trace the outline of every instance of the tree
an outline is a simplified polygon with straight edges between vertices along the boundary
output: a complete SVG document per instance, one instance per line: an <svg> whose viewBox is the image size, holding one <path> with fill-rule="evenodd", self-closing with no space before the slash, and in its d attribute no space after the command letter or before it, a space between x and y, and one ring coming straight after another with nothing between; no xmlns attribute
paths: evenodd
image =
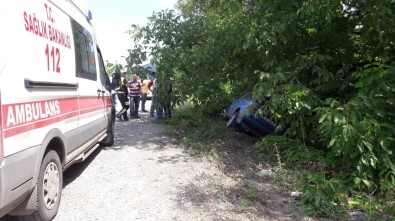
<svg viewBox="0 0 395 221"><path fill-rule="evenodd" d="M132 74L136 74L140 79L145 80L143 79L148 79L149 77L150 71L142 66L138 65L137 66L133 66L130 71Z"/></svg>
<svg viewBox="0 0 395 221"><path fill-rule="evenodd" d="M281 123L278 129L287 128L286 135L300 138L313 146L327 148L328 156L336 156L336 164L353 171L353 179L359 187L379 188L382 183L395 187L395 114L394 110L395 98L395 74L394 49L395 29L393 29L395 8L392 0L323 0L319 1L285 0L246 0L234 1L212 0L185 0L178 3L179 12L167 10L152 14L146 27L134 26L130 32L137 46L130 50L129 59L143 59L150 54L158 65L162 82L170 78L174 83L176 102L189 100L204 107L206 111L214 113L242 92L253 89L254 97L260 102L265 104L257 114L268 114Z"/></svg>
<svg viewBox="0 0 395 221"><path fill-rule="evenodd" d="M115 63L117 64L114 64L110 62L106 61L106 70L107 74L111 77L112 74L115 73L119 73L121 71L122 67L122 65Z"/></svg>

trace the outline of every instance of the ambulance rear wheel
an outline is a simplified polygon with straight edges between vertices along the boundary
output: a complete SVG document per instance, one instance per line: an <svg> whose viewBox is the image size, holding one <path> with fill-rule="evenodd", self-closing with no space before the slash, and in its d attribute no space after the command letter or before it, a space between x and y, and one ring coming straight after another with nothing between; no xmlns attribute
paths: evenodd
<svg viewBox="0 0 395 221"><path fill-rule="evenodd" d="M46 154L41 165L37 185L37 211L32 215L35 220L46 221L52 220L57 214L60 203L63 184L62 166L58 155L56 151L50 149Z"/></svg>

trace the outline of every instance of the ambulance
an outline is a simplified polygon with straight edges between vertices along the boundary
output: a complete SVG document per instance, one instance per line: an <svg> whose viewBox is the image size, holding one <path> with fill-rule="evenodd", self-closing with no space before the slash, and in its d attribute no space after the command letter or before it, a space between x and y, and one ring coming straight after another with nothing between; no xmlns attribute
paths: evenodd
<svg viewBox="0 0 395 221"><path fill-rule="evenodd" d="M2 30L0 34L0 217L7 215L15 215L34 220L51 220L56 216L60 203L63 185L63 171L73 164L85 160L94 150L103 145L111 146L114 142L114 132L115 112L111 98L111 86L91 22L90 15L78 0L15 0L0 2L0 26Z"/></svg>

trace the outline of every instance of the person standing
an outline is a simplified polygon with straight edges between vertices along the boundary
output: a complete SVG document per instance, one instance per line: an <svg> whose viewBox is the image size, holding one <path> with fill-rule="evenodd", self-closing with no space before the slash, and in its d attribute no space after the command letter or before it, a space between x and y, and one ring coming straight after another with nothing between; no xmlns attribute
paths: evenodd
<svg viewBox="0 0 395 221"><path fill-rule="evenodd" d="M127 85L128 83L126 79L127 68L126 67L121 70L121 75L120 73L121 78L119 83L119 87L113 90L117 93L118 99L120 101L122 108L118 113L117 115L118 119L122 121L122 115L124 121L128 121L129 120L127 116L127 110L129 109L129 105L128 90Z"/></svg>
<svg viewBox="0 0 395 221"><path fill-rule="evenodd" d="M132 102L132 107L130 112L131 118L139 118L138 113L139 105L140 101L140 97L142 94L141 85L136 74L133 74L132 76L132 80L130 81L128 85L129 89L131 104Z"/></svg>
<svg viewBox="0 0 395 221"><path fill-rule="evenodd" d="M148 112L145 109L145 105L147 97L148 91L148 87L147 82L143 81L141 87L142 92L141 103L141 110L144 112Z"/></svg>
<svg viewBox="0 0 395 221"><path fill-rule="evenodd" d="M157 72L151 72L150 77L150 81L147 86L149 91L151 91L152 95L152 100L150 108L150 117L154 117L155 107L156 100L155 95L155 88L154 83L156 80L155 81L156 73Z"/></svg>

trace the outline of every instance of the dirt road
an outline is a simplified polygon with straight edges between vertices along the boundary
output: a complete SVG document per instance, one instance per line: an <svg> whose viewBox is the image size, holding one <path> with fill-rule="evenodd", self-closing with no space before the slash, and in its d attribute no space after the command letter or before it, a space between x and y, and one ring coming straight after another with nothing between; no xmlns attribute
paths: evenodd
<svg viewBox="0 0 395 221"><path fill-rule="evenodd" d="M141 119L134 119L127 122L116 122L116 138L114 147L97 150L87 161L74 165L65 172L63 193L59 212L55 219L57 221L84 220L192 220L312 220L294 208L294 200L280 187L272 183L269 178L270 172L263 169L258 165L250 152L254 140L246 135L240 134L235 134L235 140L231 141L233 151L221 149L208 155L200 156L188 153L177 146L177 141L164 135L165 125L156 123L145 113L141 113ZM226 143L219 143L219 146L226 146Z"/></svg>

